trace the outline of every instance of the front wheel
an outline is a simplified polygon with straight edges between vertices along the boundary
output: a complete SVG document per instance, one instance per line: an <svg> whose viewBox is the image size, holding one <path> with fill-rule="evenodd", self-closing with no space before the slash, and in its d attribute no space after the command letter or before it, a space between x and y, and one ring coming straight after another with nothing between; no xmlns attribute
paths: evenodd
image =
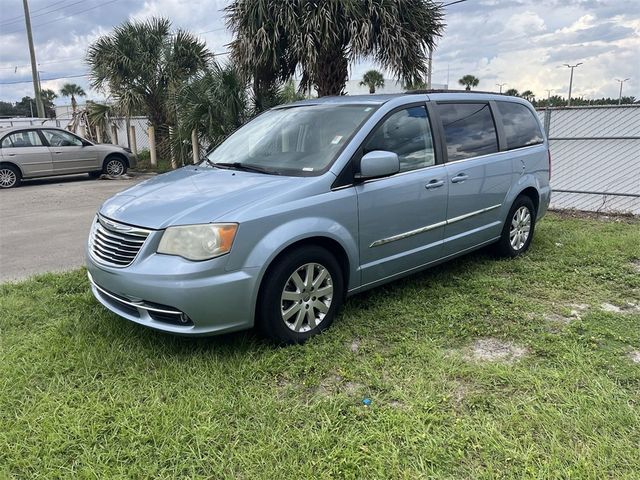
<svg viewBox="0 0 640 480"><path fill-rule="evenodd" d="M127 172L127 167L126 163L122 158L113 156L107 158L104 164L103 173L110 176L118 176L123 175Z"/></svg>
<svg viewBox="0 0 640 480"><path fill-rule="evenodd" d="M287 253L267 272L259 298L257 311L258 315L258 324L262 332L278 342L287 344L300 343L328 328L333 321L342 302L344 293L344 281L340 266L334 256L324 248L317 246L305 246Z"/></svg>
<svg viewBox="0 0 640 480"><path fill-rule="evenodd" d="M512 206L507 217L500 239L496 246L497 253L501 256L512 258L522 254L527 251L531 243L534 233L536 212L535 207L531 199L527 196L519 196Z"/></svg>

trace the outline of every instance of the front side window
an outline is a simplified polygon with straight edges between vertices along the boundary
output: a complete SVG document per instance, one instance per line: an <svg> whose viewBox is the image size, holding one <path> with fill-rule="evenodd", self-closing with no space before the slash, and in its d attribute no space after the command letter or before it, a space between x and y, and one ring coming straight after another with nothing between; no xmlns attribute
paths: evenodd
<svg viewBox="0 0 640 480"><path fill-rule="evenodd" d="M496 130L492 114L488 103L444 103L436 105L443 125L449 162L498 152L498 143Z"/></svg>
<svg viewBox="0 0 640 480"><path fill-rule="evenodd" d="M223 168L254 169L270 173L297 175L312 175L327 169L339 152L357 130L376 108L369 105L306 105L272 110L264 113L235 132L207 156L207 161Z"/></svg>
<svg viewBox="0 0 640 480"><path fill-rule="evenodd" d="M8 148L15 147L13 148L28 147L41 146L43 145L39 136L36 131L21 131L9 135L3 139L2 144L2 148Z"/></svg>
<svg viewBox="0 0 640 480"><path fill-rule="evenodd" d="M389 116L382 124L377 127L373 134L365 144L364 153L376 150L390 151L398 155L400 163L400 172L407 171L434 165L435 160L431 130L425 106L415 106L398 111Z"/></svg>
<svg viewBox="0 0 640 480"><path fill-rule="evenodd" d="M82 146L83 144L79 138L75 136L70 133L59 130L43 130L43 133L46 139L50 146L58 147L67 146Z"/></svg>
<svg viewBox="0 0 640 480"><path fill-rule="evenodd" d="M506 138L507 146L508 150L543 143L543 136L539 124L531 111L524 105L518 103L498 101L496 102L501 116Z"/></svg>

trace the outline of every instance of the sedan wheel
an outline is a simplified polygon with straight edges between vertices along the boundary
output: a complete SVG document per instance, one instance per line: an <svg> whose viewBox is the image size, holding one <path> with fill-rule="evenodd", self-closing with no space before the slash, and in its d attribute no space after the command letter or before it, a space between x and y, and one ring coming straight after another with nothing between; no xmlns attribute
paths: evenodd
<svg viewBox="0 0 640 480"><path fill-rule="evenodd" d="M328 269L319 263L308 263L295 270L287 280L281 296L281 313L282 319L287 327L295 332L302 333L311 331L322 323L331 306L333 297L333 281Z"/></svg>
<svg viewBox="0 0 640 480"><path fill-rule="evenodd" d="M19 176L13 168L7 167L2 167L0 170L0 188L10 188L14 187L18 184L19 180Z"/></svg>
<svg viewBox="0 0 640 480"><path fill-rule="evenodd" d="M112 176L119 176L125 173L125 166L121 159L109 159L105 166L105 174Z"/></svg>

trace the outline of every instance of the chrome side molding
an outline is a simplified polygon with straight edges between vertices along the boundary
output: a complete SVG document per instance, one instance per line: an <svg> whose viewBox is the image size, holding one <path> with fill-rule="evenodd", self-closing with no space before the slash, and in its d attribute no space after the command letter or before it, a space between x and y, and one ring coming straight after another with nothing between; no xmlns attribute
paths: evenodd
<svg viewBox="0 0 640 480"><path fill-rule="evenodd" d="M374 241L369 247L370 248L377 247L389 243L400 240L444 226L452 224L496 209L501 207L503 204L498 204L475 211L437 223L399 234Z"/></svg>

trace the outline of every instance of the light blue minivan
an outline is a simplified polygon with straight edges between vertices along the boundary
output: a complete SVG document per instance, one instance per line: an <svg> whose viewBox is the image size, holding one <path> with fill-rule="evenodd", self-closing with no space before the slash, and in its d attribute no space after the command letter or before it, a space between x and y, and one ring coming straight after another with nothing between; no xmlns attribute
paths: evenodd
<svg viewBox="0 0 640 480"><path fill-rule="evenodd" d="M419 92L410 94L328 97L288 104L269 110L243 126L207 155L204 162L152 178L109 199L101 207L92 226L87 246L87 265L93 293L103 305L120 316L143 325L174 334L209 335L256 327L280 343L301 342L331 326L344 298L491 244L501 256L515 257L528 250L536 223L546 212L550 199L550 159L548 143L535 111L526 100L501 95L463 92Z"/></svg>

